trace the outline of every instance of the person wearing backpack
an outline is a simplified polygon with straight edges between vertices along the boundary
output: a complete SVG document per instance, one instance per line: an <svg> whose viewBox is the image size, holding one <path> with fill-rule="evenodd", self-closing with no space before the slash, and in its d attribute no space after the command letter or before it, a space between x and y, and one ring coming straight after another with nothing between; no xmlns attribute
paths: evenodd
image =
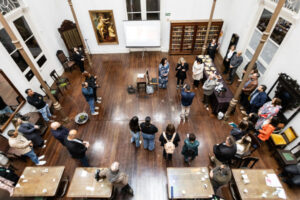
<svg viewBox="0 0 300 200"><path fill-rule="evenodd" d="M195 134L191 133L187 135L189 137L184 140L184 146L183 146L181 154L184 155L184 161L187 163L189 163L189 158L191 158L191 160L194 160L195 157L198 156L198 151L199 141L196 140L196 138Z"/></svg>
<svg viewBox="0 0 300 200"><path fill-rule="evenodd" d="M160 137L159 140L161 142L161 146L163 146L163 157L168 160L172 160L172 156L175 150L175 149L178 145L178 143L180 140L179 134L175 132L175 126L172 124L168 124L166 128L166 132L163 132Z"/></svg>

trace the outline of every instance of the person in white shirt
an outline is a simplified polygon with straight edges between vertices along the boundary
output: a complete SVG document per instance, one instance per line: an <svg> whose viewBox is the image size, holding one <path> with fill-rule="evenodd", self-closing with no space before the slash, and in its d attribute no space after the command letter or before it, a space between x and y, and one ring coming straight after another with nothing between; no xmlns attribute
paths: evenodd
<svg viewBox="0 0 300 200"><path fill-rule="evenodd" d="M192 72L193 70L193 76L195 89L197 89L199 85L200 81L203 77L203 73L204 65L202 59L197 56L195 62L194 61Z"/></svg>
<svg viewBox="0 0 300 200"><path fill-rule="evenodd" d="M235 49L235 45L232 45L228 50L224 58L223 62L225 69L223 73L223 74L227 74L228 73L231 59L236 52Z"/></svg>

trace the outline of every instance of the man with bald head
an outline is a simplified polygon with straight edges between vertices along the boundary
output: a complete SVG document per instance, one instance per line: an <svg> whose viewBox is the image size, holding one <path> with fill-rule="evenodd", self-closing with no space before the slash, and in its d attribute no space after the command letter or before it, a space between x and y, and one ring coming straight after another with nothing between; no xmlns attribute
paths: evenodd
<svg viewBox="0 0 300 200"><path fill-rule="evenodd" d="M229 84L232 84L233 83L235 74L238 68L242 63L243 61L242 52L240 51L238 51L232 58L230 62L230 66L229 77L227 80L229 81Z"/></svg>
<svg viewBox="0 0 300 200"><path fill-rule="evenodd" d="M72 157L72 158L79 159L82 165L82 166L86 167L90 167L89 166L88 160L85 154L89 146L89 142L76 138L77 132L75 129L71 129L73 130L70 130L68 136L65 138L64 143L65 146L68 150Z"/></svg>
<svg viewBox="0 0 300 200"><path fill-rule="evenodd" d="M69 131L70 130L66 128L59 123L60 122L54 121L56 122L52 122L50 126L51 128L51 132L54 137L63 145L64 145L64 141L68 135Z"/></svg>

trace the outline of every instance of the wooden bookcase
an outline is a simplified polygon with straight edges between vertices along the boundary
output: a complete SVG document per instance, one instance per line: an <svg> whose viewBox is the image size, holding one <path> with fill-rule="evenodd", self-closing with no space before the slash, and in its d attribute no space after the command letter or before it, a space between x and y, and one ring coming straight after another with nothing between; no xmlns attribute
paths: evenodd
<svg viewBox="0 0 300 200"><path fill-rule="evenodd" d="M170 39L169 54L200 54L203 46L207 29L208 24L208 20L200 20L198 21L171 21ZM217 19L213 20L211 26L208 38L208 44L213 38L218 39L223 24L223 20Z"/></svg>

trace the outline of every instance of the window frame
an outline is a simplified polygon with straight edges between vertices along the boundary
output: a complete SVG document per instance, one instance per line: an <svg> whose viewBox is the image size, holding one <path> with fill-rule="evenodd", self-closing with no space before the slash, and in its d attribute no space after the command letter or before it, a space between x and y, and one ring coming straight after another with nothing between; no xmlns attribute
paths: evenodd
<svg viewBox="0 0 300 200"><path fill-rule="evenodd" d="M159 8L160 10L158 11L147 11L147 0L140 0L141 11L139 12L127 12L127 13L127 20L131 21L135 21L128 18L129 13L130 14L141 14L141 19L142 21L147 20L149 20L149 19L147 19L147 14L155 13L159 14L159 19L154 19L157 20L161 20L161 5L162 0L156 0L159 1ZM125 5L127 6L127 3L125 0ZM126 12L127 11L127 7L126 8ZM150 21L151 20L152 20L151 18Z"/></svg>

